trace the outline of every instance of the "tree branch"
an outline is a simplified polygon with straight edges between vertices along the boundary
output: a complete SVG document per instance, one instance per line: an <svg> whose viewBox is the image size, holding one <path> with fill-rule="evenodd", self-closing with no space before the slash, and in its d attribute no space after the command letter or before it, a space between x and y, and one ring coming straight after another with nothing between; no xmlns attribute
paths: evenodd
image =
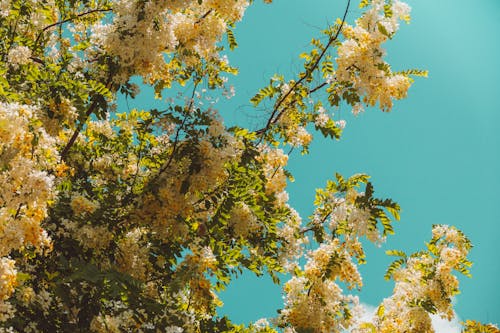
<svg viewBox="0 0 500 333"><path fill-rule="evenodd" d="M314 88L310 90L309 91L310 94L313 93L322 88L328 84L327 82L324 82Z"/></svg>
<svg viewBox="0 0 500 333"><path fill-rule="evenodd" d="M177 129L172 150L172 151L166 164L161 170L160 168L159 174L160 174L167 170L172 162L177 149L180 132L184 126L187 119L187 114L186 114L181 124ZM188 105L187 112L192 108L195 93L198 86L199 82L195 82L191 96L190 101Z"/></svg>
<svg viewBox="0 0 500 333"><path fill-rule="evenodd" d="M198 24L210 14L213 10L214 9L211 9L209 10L198 19L195 23L196 24Z"/></svg>
<svg viewBox="0 0 500 333"><path fill-rule="evenodd" d="M269 129L271 125L276 123L282 115L287 108L280 110L280 108L283 103L294 90L295 88L312 75L312 74L318 67L321 60L322 60L330 46L336 41L341 32L348 12L350 7L350 0L348 0L346 8L340 25L334 36L330 37L328 42L326 46L322 51L314 63L298 81L296 81L283 97L276 103L271 115L267 122L265 127L255 132L263 136ZM322 85L320 85L309 92L316 91L322 87Z"/></svg>
<svg viewBox="0 0 500 333"><path fill-rule="evenodd" d="M97 101L94 100L86 112L84 119L78 124L77 128L74 132L72 136L62 151L60 155L62 160L65 160L66 156L69 151L69 150L73 145L87 120L94 111L97 106Z"/></svg>
<svg viewBox="0 0 500 333"><path fill-rule="evenodd" d="M34 44L37 45L40 39L44 32L52 28L74 20L74 19L78 18L95 13L112 11L111 7L106 9L95 9L91 10L78 14L75 15L63 20L58 21L49 25L44 27L39 34L38 34Z"/></svg>
<svg viewBox="0 0 500 333"><path fill-rule="evenodd" d="M80 122L79 123L72 136L62 151L60 155L62 160L65 160L66 156L70 149L72 147L84 126L90 116L95 110L98 105L98 104L97 100L94 100L86 111L84 119ZM111 84L112 80L112 76L110 73L106 86L108 89Z"/></svg>

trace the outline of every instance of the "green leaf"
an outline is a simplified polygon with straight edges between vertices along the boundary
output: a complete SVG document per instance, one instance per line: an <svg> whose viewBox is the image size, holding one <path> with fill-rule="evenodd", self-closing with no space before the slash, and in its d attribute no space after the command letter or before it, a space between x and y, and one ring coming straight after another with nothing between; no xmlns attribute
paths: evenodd
<svg viewBox="0 0 500 333"><path fill-rule="evenodd" d="M260 91L253 97L250 100L254 106L258 106L262 101L263 99L267 97L272 98L276 93L280 91L279 89L271 85L267 86L267 87L260 89Z"/></svg>
<svg viewBox="0 0 500 333"><path fill-rule="evenodd" d="M391 36L383 24L379 23L377 25L379 32L383 34L385 36L389 38L391 38Z"/></svg>
<svg viewBox="0 0 500 333"><path fill-rule="evenodd" d="M359 3L359 8L364 8L368 6L371 2L371 0L361 0L360 5Z"/></svg>
<svg viewBox="0 0 500 333"><path fill-rule="evenodd" d="M228 42L229 44L230 50L234 50L237 46L238 48L238 44L235 37L233 32L231 29L227 29L226 33L227 33Z"/></svg>
<svg viewBox="0 0 500 333"><path fill-rule="evenodd" d="M378 308L376 312L377 316L380 318L384 317L385 309L384 305L381 304Z"/></svg>
<svg viewBox="0 0 500 333"><path fill-rule="evenodd" d="M385 17L390 18L393 16L392 8L391 4L385 4L384 7L384 13Z"/></svg>
<svg viewBox="0 0 500 333"><path fill-rule="evenodd" d="M396 256L406 258L407 256L405 252L400 250L388 250L384 253L389 256Z"/></svg>
<svg viewBox="0 0 500 333"><path fill-rule="evenodd" d="M408 75L412 75L422 77L428 77L428 70L411 69L407 69L409 70L405 70L392 73L395 75L398 74L408 76Z"/></svg>
<svg viewBox="0 0 500 333"><path fill-rule="evenodd" d="M386 280L390 280L393 275L394 272L398 269L404 264L406 263L406 258L401 258L391 263L386 271L384 277Z"/></svg>

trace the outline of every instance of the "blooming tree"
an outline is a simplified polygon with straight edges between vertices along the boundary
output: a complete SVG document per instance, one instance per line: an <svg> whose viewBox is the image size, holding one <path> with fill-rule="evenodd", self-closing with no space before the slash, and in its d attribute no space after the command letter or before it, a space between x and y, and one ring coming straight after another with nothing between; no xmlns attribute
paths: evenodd
<svg viewBox="0 0 500 333"><path fill-rule="evenodd" d="M350 5L349 1L344 15L312 41L310 52L302 54L303 68L292 80L276 74L250 101L255 105L264 105L270 111L261 128L225 127L215 101L204 105L208 93L231 95L226 75L238 73L221 51L238 46L232 30L252 1L243 0L1 0L0 13L0 332L343 332L432 332L430 313L453 319L452 298L459 290L455 271L468 275L470 242L457 228L437 224L424 250L410 255L398 250L387 253L397 257L385 276L395 281L394 293L383 301L370 323L361 321L359 300L348 291L363 284L357 265L365 263L362 239L379 244L393 233L392 222L398 219L399 205L391 200L377 198L367 175L359 174L346 178L339 175L316 193L314 214L305 222L288 203L287 182L292 176L286 169L290 147L307 153L314 131L338 140L346 123L331 112L341 104L349 105L356 115L366 106L390 112L394 100L405 98L415 76L426 76L425 70L393 71L384 58L383 44L394 36L401 21L409 22L410 7L399 0L362 0L360 6L364 11L352 26L345 21ZM258 275L269 274L277 284L283 280L284 306L277 317L242 326L216 313L222 304L216 295L246 268ZM119 112L116 102L119 93L133 99L141 90L131 80L138 77L153 88L165 108ZM463 332L500 332L494 326L466 321ZM179 85L192 86L191 95L171 99L170 88ZM316 243L315 250L306 250L305 244Z"/></svg>

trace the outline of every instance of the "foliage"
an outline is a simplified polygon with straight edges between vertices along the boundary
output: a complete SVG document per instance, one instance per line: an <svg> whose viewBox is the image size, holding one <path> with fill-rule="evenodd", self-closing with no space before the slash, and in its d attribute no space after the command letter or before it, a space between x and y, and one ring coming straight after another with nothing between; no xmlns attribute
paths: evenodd
<svg viewBox="0 0 500 333"><path fill-rule="evenodd" d="M396 100L404 98L415 76L425 76L427 72L413 69L394 72L384 58L383 43L395 36L400 20L409 21L409 6L397 0L363 0L359 6L365 10L352 27L345 20L346 14L311 42L311 50L300 55L304 68L291 80L277 74L250 101L270 110L263 128L225 127L212 99L206 106L210 89L216 95L232 95L225 75L238 73L222 53L225 44L232 50L238 46L233 30L252 1L242 0L91 0L3 0L0 9L0 332L343 332L432 332L429 313L452 319L451 297L459 292L454 270L468 275L470 242L454 227L435 226L426 250L410 255L398 250L387 254L399 257L387 270L386 278L395 280L394 294L383 301L372 322L359 323L359 300L343 290L363 287L357 266L366 262L362 239L379 244L394 233L392 222L399 219L399 205L390 199L377 198L367 175L360 174L345 178L339 174L316 192L315 211L306 224L288 203L287 182L293 178L287 169L288 149L297 147L307 154L313 128L326 137L340 139L345 122L329 111L347 103L356 115L366 106L376 106L388 113ZM270 275L277 284L288 273L289 280L284 285L285 303L277 318L240 326L217 314L221 302L216 295L244 270ZM153 88L165 107L118 113L116 101L119 94L135 99L141 89L131 80L138 77ZM494 326L467 321L464 332L499 332ZM192 87L192 95L174 99L171 88L179 85ZM316 243L315 249L306 251L305 244Z"/></svg>

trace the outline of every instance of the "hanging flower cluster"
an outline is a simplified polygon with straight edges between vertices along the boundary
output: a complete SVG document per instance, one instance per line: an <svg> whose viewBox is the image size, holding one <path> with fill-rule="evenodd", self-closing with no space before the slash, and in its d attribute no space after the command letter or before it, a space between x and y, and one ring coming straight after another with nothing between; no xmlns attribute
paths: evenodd
<svg viewBox="0 0 500 333"><path fill-rule="evenodd" d="M227 30L228 26L240 21L248 4L248 0L227 1L215 0L199 1L195 0L185 1L148 1L123 0L113 3L113 17L110 23L98 23L92 27L92 39L95 46L108 54L116 57L120 67L120 72L115 77L115 82L125 83L131 75L139 75L145 78L155 80L161 77L161 72L167 75L172 64L164 60L169 57L175 52L175 56L181 61L189 65L194 65L202 59L218 58L217 45Z"/></svg>
<svg viewBox="0 0 500 333"><path fill-rule="evenodd" d="M410 6L398 0L393 1L389 4L382 0L375 0L371 2L371 7L356 22L356 26L346 25L342 31L345 39L338 48L336 78L339 82L343 83L361 97L364 104L374 106L377 102L383 111L390 111L393 105L392 100L405 98L412 81L407 75L392 72L389 65L383 59L385 52L381 45L392 37L398 31L400 19L409 22ZM360 103L354 105L353 113L357 114L363 109Z"/></svg>
<svg viewBox="0 0 500 333"><path fill-rule="evenodd" d="M13 103L0 103L0 182L2 189L0 196L0 249L1 265L0 302L6 300L11 294L16 283L16 270L14 266L14 261L6 257L12 252L29 246L39 249L50 249L50 239L41 226L42 221L47 217L48 206L56 198L55 175L62 171L56 146L58 140L47 133L38 117L40 110L33 106L24 105Z"/></svg>
<svg viewBox="0 0 500 333"><path fill-rule="evenodd" d="M307 253L307 261L303 268L295 269L293 278L285 284L285 308L280 312L279 323L291 331L308 330L312 332L341 332L354 325L356 320L360 315L360 308L358 298L352 295L345 295L341 285L348 289L361 288L363 283L356 263L364 263L365 256L360 237L365 237L372 242L380 243L391 226L385 211L397 216L399 206L391 201L372 198L373 190L366 175L359 174L345 180L338 174L336 182L329 181L325 189L317 190L315 203L317 207L307 227L300 232L314 232L315 238L320 244L318 248ZM366 192L359 192L357 188L366 183ZM378 219L382 223L382 228L378 227Z"/></svg>

